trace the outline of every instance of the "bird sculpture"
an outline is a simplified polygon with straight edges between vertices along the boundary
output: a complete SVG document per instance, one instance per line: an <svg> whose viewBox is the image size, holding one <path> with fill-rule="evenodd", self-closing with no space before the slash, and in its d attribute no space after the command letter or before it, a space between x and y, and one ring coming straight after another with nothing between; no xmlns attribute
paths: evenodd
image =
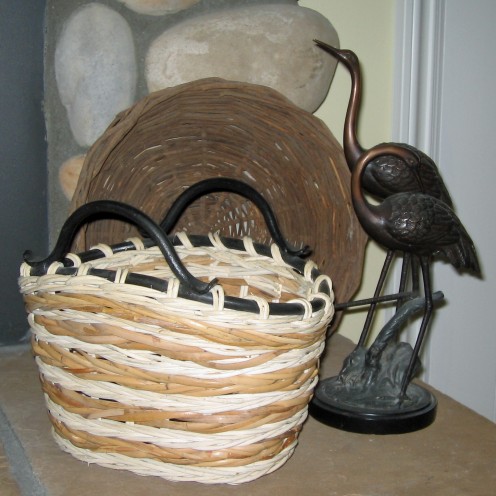
<svg viewBox="0 0 496 496"><path fill-rule="evenodd" d="M403 192L421 192L441 200L453 209L453 202L435 163L427 154L408 144L402 143L391 143L396 147L400 147L410 152L411 161L407 163L400 157L396 155L386 155L378 156L368 164L363 175L363 186L367 192L379 198L385 198L392 194ZM345 49L339 49L318 40L313 40L318 46L336 58L347 68L351 77L351 91L344 125L343 138L343 148L346 161L352 173L360 156L366 151L361 145L357 136L357 130L362 88L362 80L359 59L353 51ZM374 295L376 299L380 293L393 258L393 253L388 251L384 264ZM371 304L358 344L363 345L367 337L376 305ZM405 252L401 274L399 294L403 292L405 288L410 260L409 254ZM412 281L414 293L418 291L418 267L414 261L412 265ZM402 304L403 298L398 300L397 309Z"/></svg>
<svg viewBox="0 0 496 496"><path fill-rule="evenodd" d="M425 299L424 312L413 353L404 376L401 392L404 395L420 350L433 310L433 303L430 274L430 263L433 255L441 255L458 270L467 270L480 277L481 272L474 244L458 217L444 201L427 194L419 192L408 192L396 193L386 197L377 205L370 203L366 198L362 185L362 178L369 164L379 156L396 156L407 164L411 165L418 161L415 152L406 147L393 144L380 144L363 153L356 163L351 176L351 196L357 218L368 235L391 252L400 251L410 254L418 259L421 269Z"/></svg>

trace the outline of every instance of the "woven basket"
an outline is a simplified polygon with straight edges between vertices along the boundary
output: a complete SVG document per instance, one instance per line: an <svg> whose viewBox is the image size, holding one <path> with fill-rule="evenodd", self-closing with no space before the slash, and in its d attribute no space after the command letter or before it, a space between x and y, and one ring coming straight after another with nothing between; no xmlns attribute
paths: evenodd
<svg viewBox="0 0 496 496"><path fill-rule="evenodd" d="M277 214L282 232L297 245L308 245L313 249L312 258L324 273L332 275L337 301L344 302L350 300L360 283L366 237L354 214L349 191L350 175L341 147L324 123L312 114L296 106L278 92L265 86L209 78L191 82L152 93L118 116L87 154L72 203L72 210L90 201L105 199L120 201L137 207L157 221L185 188L201 180L219 176L240 179L255 187L270 203ZM217 232L224 236L239 238L247 236L263 244L270 244L271 240L258 211L243 198L228 192L205 196L191 206L175 229L193 233ZM80 251L100 242L112 244L137 234L129 224L107 220L91 224L78 238L72 250Z"/></svg>
<svg viewBox="0 0 496 496"><path fill-rule="evenodd" d="M19 282L33 336L32 342L55 440L63 450L86 462L170 480L237 484L255 479L276 470L292 455L307 412L307 406L317 381L319 358L323 350L327 327L333 315L333 296L330 278L319 273L314 263L287 254L275 244L269 247L244 240L221 238L217 234L206 236L176 234L172 254L179 259L171 262L159 226L147 220L159 234L143 239L135 238L112 246L100 244L85 253L60 255L68 244L60 241L45 261L23 263ZM61 230L72 235L81 219L88 219L87 210L109 202L95 202L78 209ZM202 290L192 289L178 273L182 266Z"/></svg>

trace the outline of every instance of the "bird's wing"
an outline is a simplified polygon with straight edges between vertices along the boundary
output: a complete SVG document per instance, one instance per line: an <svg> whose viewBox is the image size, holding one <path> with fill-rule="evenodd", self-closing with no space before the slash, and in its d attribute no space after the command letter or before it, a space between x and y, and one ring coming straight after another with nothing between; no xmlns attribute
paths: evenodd
<svg viewBox="0 0 496 496"><path fill-rule="evenodd" d="M428 227L426 224L426 233L425 238L428 243L435 245L439 247L451 245L456 243L459 241L463 228L458 218L450 208L443 202L434 198L430 200L431 207L430 216L428 223Z"/></svg>
<svg viewBox="0 0 496 496"><path fill-rule="evenodd" d="M400 242L409 245L413 251L431 253L435 252L444 246L458 242L460 235L460 222L456 216L449 207L439 200L428 195L417 193L396 194L388 201L392 206L390 221L386 224L386 228L391 236Z"/></svg>
<svg viewBox="0 0 496 496"><path fill-rule="evenodd" d="M408 166L403 160L396 156L390 155L386 155L378 157L367 166L364 177L364 186L371 192L384 198L385 197L401 192L416 192L421 191L421 183L415 169Z"/></svg>
<svg viewBox="0 0 496 496"><path fill-rule="evenodd" d="M438 198L451 208L454 206L450 195L445 185L437 166L429 156L422 152L418 151L418 155L419 159L418 164L418 178L420 182L422 192Z"/></svg>
<svg viewBox="0 0 496 496"><path fill-rule="evenodd" d="M420 255L438 254L444 256L456 269L466 269L478 275L482 274L473 242L459 219L450 207L440 200L424 194L396 194L383 202L391 207L389 220L385 225L389 235L407 249Z"/></svg>

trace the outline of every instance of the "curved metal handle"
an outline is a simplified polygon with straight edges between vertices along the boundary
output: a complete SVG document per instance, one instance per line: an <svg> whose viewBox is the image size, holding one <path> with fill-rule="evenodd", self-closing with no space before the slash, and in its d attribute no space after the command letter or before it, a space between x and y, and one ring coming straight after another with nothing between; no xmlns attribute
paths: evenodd
<svg viewBox="0 0 496 496"><path fill-rule="evenodd" d="M207 293L217 283L216 279L208 283L201 281L193 276L186 268L177 254L172 243L159 226L148 216L136 208L126 204L109 200L100 200L85 204L77 209L66 221L61 230L55 247L48 257L39 261L33 260L31 252L24 252L24 261L32 267L32 275L41 275L46 273L50 265L54 262L61 261L69 251L74 237L82 225L92 220L114 216L128 221L136 225L152 239L159 248L172 271L179 281L193 291L200 294Z"/></svg>
<svg viewBox="0 0 496 496"><path fill-rule="evenodd" d="M201 181L191 186L180 195L174 202L160 225L164 232L169 233L180 217L185 209L189 205L195 200L204 195L216 192L229 192L241 195L255 204L262 214L266 223L267 227L272 238L281 250L290 255L301 257L307 257L311 252L310 248L306 246L298 250L290 247L281 232L275 215L269 204L259 192L249 185L240 180L220 177Z"/></svg>

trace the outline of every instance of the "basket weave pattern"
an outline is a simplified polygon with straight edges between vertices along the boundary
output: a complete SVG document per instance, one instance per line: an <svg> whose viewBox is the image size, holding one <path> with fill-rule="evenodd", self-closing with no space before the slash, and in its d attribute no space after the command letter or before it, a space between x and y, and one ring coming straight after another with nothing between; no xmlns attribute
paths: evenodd
<svg viewBox="0 0 496 496"><path fill-rule="evenodd" d="M76 277L58 274L59 263L54 263L46 275L33 277L26 263L21 268L20 287L24 297L33 334L33 345L55 439L62 448L83 461L178 481L196 481L206 483L240 483L255 479L278 468L292 455L307 411L307 406L317 381L319 357L323 350L326 330L333 314L333 295L322 291L322 284L332 287L328 276L312 277L315 264L308 261L302 274L284 262L276 245L271 246L272 257L258 255L249 239L245 240L244 250L227 249L217 235L209 235L213 246L193 247L185 234L179 234L182 244L176 251L193 275L207 282L216 276L220 282L212 289L213 305L179 298L177 282L157 247L145 248L139 240L132 240L137 249L113 254L110 246L98 245L103 257L81 264L76 254L67 255L79 269ZM144 274L169 280L167 292L124 283L128 273ZM259 313L242 312L223 307L227 296L254 300L259 306ZM301 315L271 315L268 302L301 304ZM91 267L117 270L114 282L87 273ZM317 311L310 304L316 299L324 301Z"/></svg>

